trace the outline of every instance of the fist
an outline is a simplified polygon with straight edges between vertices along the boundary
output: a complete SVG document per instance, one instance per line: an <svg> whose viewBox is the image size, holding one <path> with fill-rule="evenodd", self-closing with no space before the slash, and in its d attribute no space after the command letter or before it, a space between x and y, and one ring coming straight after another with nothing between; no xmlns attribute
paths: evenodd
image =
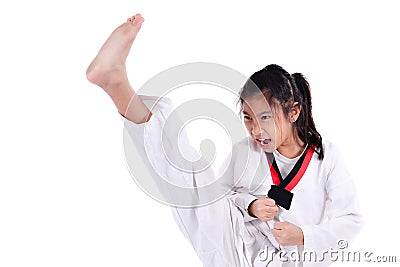
<svg viewBox="0 0 400 267"><path fill-rule="evenodd" d="M301 228L289 222L285 221L286 222L275 222L274 227L272 230L272 233L278 243L282 246L303 245L304 243L304 236L302 231Z"/></svg>
<svg viewBox="0 0 400 267"><path fill-rule="evenodd" d="M278 206L276 205L274 200L270 198L261 198L256 200L251 203L248 209L250 215L254 217L256 217L263 221L268 221L273 219L279 210Z"/></svg>

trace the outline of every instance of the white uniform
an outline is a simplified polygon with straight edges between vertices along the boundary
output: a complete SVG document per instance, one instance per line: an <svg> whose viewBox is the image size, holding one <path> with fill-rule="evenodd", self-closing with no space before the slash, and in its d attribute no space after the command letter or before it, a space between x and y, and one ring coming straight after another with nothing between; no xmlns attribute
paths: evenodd
<svg viewBox="0 0 400 267"><path fill-rule="evenodd" d="M248 215L247 207L252 201L260 197L265 197L272 183L267 160L265 154L253 140L247 138L234 145L230 156L223 167L223 177L220 178L222 191L232 187L231 193L211 204L196 208L182 208L172 207L174 218L182 232L191 244L202 262L206 267L266 266L271 258L265 259L266 252L276 251L275 247L288 252L287 256L292 259L295 252L301 253L302 251L313 252L312 259L298 262L285 262L282 266L327 266L330 262L326 254L323 262L319 261L324 254L324 250L337 249L338 240L351 241L361 228L362 220L359 210L355 187L337 149L329 142L324 141L325 156L324 161L319 161L315 152L303 177L293 190L294 196L290 210L281 209L276 220L287 221L301 227L304 235L304 246L280 247L273 238L270 231L273 221L267 223ZM181 158L171 153L173 159L165 157L165 150L176 149L176 145L168 142L175 139L165 132L164 141L160 140L161 130L173 108L169 99L141 96L145 104L152 109L153 117L146 123L137 125L125 119L126 136L134 145L148 169L154 170L153 176L157 181L161 176L172 184L189 187L201 186L215 180L215 175L211 169L198 173L180 171L169 162L177 163ZM188 198L193 197L193 204L208 197L207 192L200 192L194 196L177 196L165 188L159 188L167 201L179 201L179 197ZM274 154L283 177L289 172L297 159L287 159L276 151ZM183 154L193 154L194 149L190 145L184 132L180 137L180 149ZM130 168L135 168L135 161ZM276 259L270 266L277 263ZM316 261L313 256L318 256Z"/></svg>

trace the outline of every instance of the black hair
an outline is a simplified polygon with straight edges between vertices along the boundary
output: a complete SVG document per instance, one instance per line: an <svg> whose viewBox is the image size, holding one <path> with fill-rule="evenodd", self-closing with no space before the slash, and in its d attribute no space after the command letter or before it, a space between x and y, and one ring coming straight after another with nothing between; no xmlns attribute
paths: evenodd
<svg viewBox="0 0 400 267"><path fill-rule="evenodd" d="M298 118L294 123L294 127L297 132L298 137L306 144L315 144L318 155L318 159L322 160L324 157L324 150L322 144L322 137L316 129L312 114L312 107L310 85L304 76L300 73L295 73L291 75L285 70L282 67L275 64L271 64L253 74L250 77L243 86L240 92L240 103L243 108L243 99L261 92L265 97L268 103L273 107L274 103L278 102L282 108L285 115L288 116L293 103L298 102L301 107L301 111Z"/></svg>

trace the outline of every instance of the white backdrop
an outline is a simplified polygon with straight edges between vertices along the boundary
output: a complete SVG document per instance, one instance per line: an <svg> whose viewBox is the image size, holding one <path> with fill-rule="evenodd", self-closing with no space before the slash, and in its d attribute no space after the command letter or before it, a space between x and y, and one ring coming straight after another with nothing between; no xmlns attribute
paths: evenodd
<svg viewBox="0 0 400 267"><path fill-rule="evenodd" d="M103 1L45 1L19 1L1 2L0 7L1 48L0 53L1 82L0 111L0 266L201 266L194 252L175 226L169 209L146 196L132 180L124 161L122 141L123 124L110 99L102 90L86 81L86 68L112 30L136 12L141 12L145 20L128 60L128 73L134 87L138 88L155 74L175 65L196 61L213 62L226 65L248 75L270 63L280 64L290 72L302 72L308 77L312 87L315 120L322 135L340 147L357 184L366 225L352 246L352 250L369 251L375 255L396 256L400 262L400 254L396 249L399 237L396 194L400 176L396 170L398 163L399 140L395 126L398 122L397 116L400 43L398 36L400 21L396 1L228 1L214 0L192 1L162 0L130 1L125 0ZM351 263L351 266L374 266L379 264Z"/></svg>

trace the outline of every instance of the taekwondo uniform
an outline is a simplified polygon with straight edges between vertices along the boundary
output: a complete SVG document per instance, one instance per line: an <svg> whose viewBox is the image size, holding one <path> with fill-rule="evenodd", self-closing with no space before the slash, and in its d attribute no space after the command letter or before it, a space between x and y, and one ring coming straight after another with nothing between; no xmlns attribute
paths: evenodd
<svg viewBox="0 0 400 267"><path fill-rule="evenodd" d="M176 163L182 162L185 170L190 169L190 161L185 162L179 154L173 131L163 128L174 108L169 99L146 96L140 96L145 104L153 113L148 123L136 124L124 118L124 141L133 144L125 153L132 153L141 158L142 162L130 162L133 157L127 156L127 164L133 169L143 166L148 169L157 187L167 203L178 203L171 207L174 218L179 228L190 243L205 267L296 266L326 266L331 263L327 255L322 259L325 250L336 249L339 240L351 241L359 231L362 225L362 217L360 213L355 186L346 168L340 153L332 143L324 141L325 157L322 161L318 159L317 153L313 153L304 174L292 190L293 199L289 210L281 208L274 221L264 222L248 214L248 206L255 199L266 196L274 182L271 175L270 166L265 152L249 137L236 143L219 172L215 173L211 168L198 172L188 172L176 167ZM304 245L281 247L270 233L276 220L290 222L300 227L304 235ZM281 173L282 177L286 177L299 158L289 159L275 151L273 155ZM176 194L171 187L166 186L165 182L180 187L200 188L217 181L214 190L196 190L189 194ZM179 152L195 157L197 152L191 147L185 132L180 132ZM271 263L271 257L265 258L265 253L285 251L289 257L288 261L275 260ZM293 255L303 255L307 252L318 258L293 260ZM189 203L209 203L191 209ZM222 196L215 200L215 195Z"/></svg>

